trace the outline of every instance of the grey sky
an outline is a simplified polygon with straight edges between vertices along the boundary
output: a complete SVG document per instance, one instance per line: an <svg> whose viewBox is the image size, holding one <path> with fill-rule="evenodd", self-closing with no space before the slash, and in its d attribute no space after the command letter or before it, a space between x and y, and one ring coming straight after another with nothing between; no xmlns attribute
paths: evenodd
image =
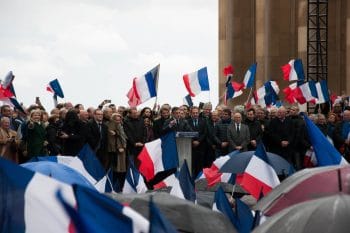
<svg viewBox="0 0 350 233"><path fill-rule="evenodd" d="M103 99L111 99L116 105L127 105L126 93L131 86L133 77L142 75L160 62L160 75L158 91L158 102L163 103L167 102L173 105L181 104L186 92L182 79L183 74L194 71L205 66L208 68L211 91L210 96L212 103L217 104L218 44L218 4L216 0L139 0L135 1L109 0L62 0L58 1L40 0L23 1L17 0L0 0L0 76L4 77L10 69L16 76L14 83L18 99L26 105L33 103L36 96L40 96L45 107L51 109L53 105L51 94L46 91L46 86L49 81L57 77L60 82L66 98L60 102L69 101L75 103L83 103L86 107L98 105ZM210 93L203 93L195 99L195 103L208 101ZM154 100L149 100L145 105L150 106L154 105Z"/></svg>

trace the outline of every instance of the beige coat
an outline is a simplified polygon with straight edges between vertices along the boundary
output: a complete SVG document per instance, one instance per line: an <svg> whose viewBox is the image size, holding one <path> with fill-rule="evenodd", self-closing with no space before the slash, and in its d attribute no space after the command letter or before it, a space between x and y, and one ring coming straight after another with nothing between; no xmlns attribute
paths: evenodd
<svg viewBox="0 0 350 233"><path fill-rule="evenodd" d="M9 129L10 130L6 130L2 128L0 128L0 156L10 160L16 163L18 163L18 157L17 152L18 144L17 135L16 131Z"/></svg>

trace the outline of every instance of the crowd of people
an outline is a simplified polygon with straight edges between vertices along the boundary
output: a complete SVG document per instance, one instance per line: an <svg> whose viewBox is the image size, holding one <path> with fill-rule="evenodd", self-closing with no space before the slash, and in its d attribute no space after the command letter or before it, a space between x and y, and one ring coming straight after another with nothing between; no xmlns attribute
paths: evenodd
<svg viewBox="0 0 350 233"><path fill-rule="evenodd" d="M211 103L205 103L202 107L184 105L178 106L163 105L153 109L146 107L139 111L136 107L128 108L103 101L99 106L86 108L81 104L74 105L69 102L62 104L48 112L39 104L30 106L25 113L6 105L1 106L0 135L0 155L17 163L23 163L34 156L51 155L58 155L75 156L86 143L91 147L106 170L111 168L122 188L128 163L131 161L138 165L137 157L146 143L152 141L171 131L191 131L198 132L198 137L192 138L192 173L195 177L203 168L210 167L214 160L235 150L245 151L254 150L259 143L263 142L267 151L275 153L286 159L298 170L305 167L304 158L306 151L312 149L305 126L304 119L300 116L298 106L271 108L267 110L259 106L253 106L247 110L242 106L237 106L231 109L224 105L218 105L214 110ZM313 113L308 115L347 160L350 157L350 108L339 102L326 115L322 113Z"/></svg>

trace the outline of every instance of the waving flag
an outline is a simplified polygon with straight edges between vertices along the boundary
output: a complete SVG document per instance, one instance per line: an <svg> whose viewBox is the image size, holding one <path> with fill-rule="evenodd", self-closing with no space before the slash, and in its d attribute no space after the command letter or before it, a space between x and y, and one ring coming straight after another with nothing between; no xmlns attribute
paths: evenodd
<svg viewBox="0 0 350 233"><path fill-rule="evenodd" d="M129 168L128 168L122 193L126 194L133 193L144 193L148 190L146 186L143 178L139 172L131 162L130 163Z"/></svg>
<svg viewBox="0 0 350 233"><path fill-rule="evenodd" d="M229 155L222 156L216 159L212 164L210 168L205 168L203 169L203 173L199 175L197 179L201 178L205 178L207 181L209 187L213 186L216 184L221 182L226 183L234 183L235 181L235 176L234 174L226 173L222 173L219 171L224 164L234 155L239 153L240 152L236 150L228 154Z"/></svg>
<svg viewBox="0 0 350 233"><path fill-rule="evenodd" d="M162 215L160 211L156 206L153 201L153 200L152 196L151 199L149 203L149 209L150 215L149 213L150 219L150 229L149 233L177 233L177 231L175 227Z"/></svg>
<svg viewBox="0 0 350 233"><path fill-rule="evenodd" d="M256 73L257 65L257 63L254 63L254 64L250 66L244 77L243 84L244 84L244 88L249 88L253 87Z"/></svg>
<svg viewBox="0 0 350 233"><path fill-rule="evenodd" d="M59 189L56 194L57 199L59 200L65 210L67 214L71 219L74 225L74 229L79 233L95 233L102 232L98 230L100 229L95 229L95 225L88 220L81 216L76 209L67 202L62 195L61 191Z"/></svg>
<svg viewBox="0 0 350 233"><path fill-rule="evenodd" d="M60 84L58 80L57 79L53 79L55 80L50 81L48 85L47 86L47 91L51 92L52 93L56 96L61 97L59 98L64 98L64 95Z"/></svg>
<svg viewBox="0 0 350 233"><path fill-rule="evenodd" d="M111 184L109 176L106 175L103 167L92 150L87 143L81 150L77 156L49 156L35 157L30 161L49 161L63 164L77 171L85 177L90 183L94 185L97 190L101 192L111 192L112 190Z"/></svg>
<svg viewBox="0 0 350 233"><path fill-rule="evenodd" d="M186 95L183 100L184 104L189 105L187 106L192 107L194 105L192 99L190 95Z"/></svg>
<svg viewBox="0 0 350 233"><path fill-rule="evenodd" d="M157 173L163 171L169 170L178 167L178 156L175 137L175 132L170 132L160 138L145 144L142 150L138 156L139 161L140 159L139 171L143 174L147 181L149 181L154 178Z"/></svg>
<svg viewBox="0 0 350 233"><path fill-rule="evenodd" d="M239 228L240 224L239 225L239 220L233 210L222 188L223 187L219 187L216 192L214 198L214 202L212 208L215 211L221 212L227 217L228 217L231 222L235 227L237 229Z"/></svg>
<svg viewBox="0 0 350 233"><path fill-rule="evenodd" d="M329 93L328 89L327 82L326 80L321 80L321 81L316 83L317 97L317 102L315 103L322 104L320 103L325 103L330 101Z"/></svg>
<svg viewBox="0 0 350 233"><path fill-rule="evenodd" d="M276 81L267 81L264 85L254 92L254 96L255 104L258 104L262 106L263 107L273 105L279 100L278 95L279 91L279 87Z"/></svg>
<svg viewBox="0 0 350 233"><path fill-rule="evenodd" d="M303 66L301 59L292 59L289 63L281 67L281 68L283 72L284 80L291 81L304 81L305 77L304 73Z"/></svg>
<svg viewBox="0 0 350 233"><path fill-rule="evenodd" d="M76 203L72 188L68 185L46 176L39 173L35 173L27 169L21 167L7 160L0 157L0 197L1 201L0 214L0 224L1 232L52 232L56 233L69 232L72 226L69 218L61 207L61 205L55 196L57 190L61 189L62 194L71 205L75 207ZM43 223L43 216L45 220Z"/></svg>
<svg viewBox="0 0 350 233"><path fill-rule="evenodd" d="M128 102L131 107L133 107L145 102L149 99L154 97L157 96L157 86L158 82L160 65L158 65L144 75L140 77L137 77L133 79L133 84L130 90L128 91L127 96L129 100Z"/></svg>
<svg viewBox="0 0 350 233"><path fill-rule="evenodd" d="M269 192L280 183L277 175L275 171L272 166L268 162L268 158L264 147L262 143L259 143L255 152L247 166L240 181L239 181L241 186L257 199L259 198L261 191L265 196Z"/></svg>
<svg viewBox="0 0 350 233"><path fill-rule="evenodd" d="M241 233L250 233L252 229L254 220L254 218L252 214L252 212L248 206L238 198L235 198L235 211L239 221L239 227L237 227L237 230Z"/></svg>
<svg viewBox="0 0 350 233"><path fill-rule="evenodd" d="M227 65L229 66L224 67L223 74L224 72L225 77L227 77L226 83L226 87L228 83L231 82L231 79L234 72L234 67L233 69L232 65Z"/></svg>
<svg viewBox="0 0 350 233"><path fill-rule="evenodd" d="M243 94L242 89L244 88L244 84L239 83L234 81L232 81L233 73L233 67L230 65L226 67L225 66L223 72L226 78L226 84L225 82L226 89L224 102L227 104L227 100L230 99L237 97Z"/></svg>
<svg viewBox="0 0 350 233"><path fill-rule="evenodd" d="M0 100L9 100L10 97L15 98L16 95L15 94L12 82L13 82L15 76L13 75L12 71L10 71L1 82L0 89Z"/></svg>
<svg viewBox="0 0 350 233"><path fill-rule="evenodd" d="M129 207L121 205L120 203L112 199L107 196L80 186L73 185L74 192L77 202L77 206L78 214L84 219L94 224L94 229L97 229L99 233L110 232L115 232L117 228L118 232L148 232L149 228L149 222L145 218Z"/></svg>
<svg viewBox="0 0 350 233"><path fill-rule="evenodd" d="M315 84L315 82L311 80L309 82L301 83L301 84L298 82L290 84L290 85L282 91L285 93L285 99L291 104L296 102L296 100L299 104L303 104L307 102L313 102L316 100L317 96L317 92Z"/></svg>
<svg viewBox="0 0 350 233"><path fill-rule="evenodd" d="M4 80L2 80L1 84L2 88L7 89L10 87L13 81L15 76L14 76L12 71L8 71L10 72L5 76Z"/></svg>
<svg viewBox="0 0 350 233"><path fill-rule="evenodd" d="M234 98L239 96L243 94L242 89L244 88L244 84L239 83L234 81L231 81L227 87L226 92L226 96L225 98L226 100Z"/></svg>
<svg viewBox="0 0 350 233"><path fill-rule="evenodd" d="M303 113L302 113L304 117L305 122L308 135L309 135L309 139L312 145L314 152L316 156L318 166L326 166L344 164L348 164L347 162L340 154L330 142L324 135L317 126L315 126L313 122Z"/></svg>
<svg viewBox="0 0 350 233"><path fill-rule="evenodd" d="M183 80L186 88L190 96L194 97L202 91L208 91L210 90L209 85L208 75L207 71L207 67L205 67L195 72L183 75Z"/></svg>
<svg viewBox="0 0 350 233"><path fill-rule="evenodd" d="M191 177L186 160L184 160L184 162L177 176L177 180L172 184L171 183L172 188L169 195L173 195L179 197L179 198L188 200L194 202L196 201L196 196L194 183Z"/></svg>

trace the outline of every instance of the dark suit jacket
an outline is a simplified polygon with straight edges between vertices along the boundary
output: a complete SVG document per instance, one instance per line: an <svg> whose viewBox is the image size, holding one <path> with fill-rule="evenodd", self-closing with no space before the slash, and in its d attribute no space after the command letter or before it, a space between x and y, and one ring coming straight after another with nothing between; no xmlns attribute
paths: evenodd
<svg viewBox="0 0 350 233"><path fill-rule="evenodd" d="M242 151L247 151L247 147L250 141L250 136L249 129L247 125L241 123L240 126L240 130L239 134L236 130L236 125L234 122L228 126L227 131L227 136L231 151L235 150L235 147L238 146L242 146L241 152Z"/></svg>
<svg viewBox="0 0 350 233"><path fill-rule="evenodd" d="M184 132L193 131L189 124L188 124L187 120L180 118L178 121L179 123L172 126L170 124L171 121L176 120L172 117L168 119L164 122L163 128L163 132L166 133L170 132L171 131L180 132Z"/></svg>
<svg viewBox="0 0 350 233"><path fill-rule="evenodd" d="M192 118L188 120L188 122L190 126L193 130L193 131L198 132L198 138L193 138L193 140L198 140L202 145L202 142L205 142L207 134L207 125L206 120L202 118L198 118L198 123L196 127L194 124L194 118L193 120Z"/></svg>
<svg viewBox="0 0 350 233"><path fill-rule="evenodd" d="M101 129L101 133L100 133L98 125L96 121L94 120L92 120L87 123L88 129L87 141L90 146L95 152L99 150L103 150L103 151L107 150L107 143L108 131L108 127L103 123L102 122Z"/></svg>

